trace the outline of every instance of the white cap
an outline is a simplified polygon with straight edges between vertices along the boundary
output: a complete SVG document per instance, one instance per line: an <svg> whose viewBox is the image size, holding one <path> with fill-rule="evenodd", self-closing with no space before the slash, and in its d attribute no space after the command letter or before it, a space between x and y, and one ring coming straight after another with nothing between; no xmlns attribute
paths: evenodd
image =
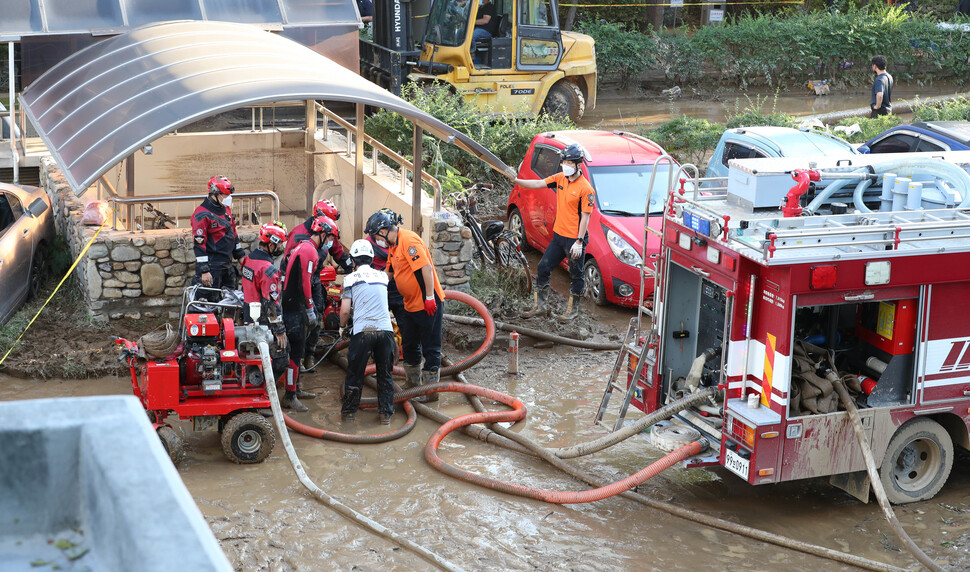
<svg viewBox="0 0 970 572"><path fill-rule="evenodd" d="M366 256L373 258L374 256L374 251L370 242L365 239L357 239L352 245L349 252L351 257Z"/></svg>

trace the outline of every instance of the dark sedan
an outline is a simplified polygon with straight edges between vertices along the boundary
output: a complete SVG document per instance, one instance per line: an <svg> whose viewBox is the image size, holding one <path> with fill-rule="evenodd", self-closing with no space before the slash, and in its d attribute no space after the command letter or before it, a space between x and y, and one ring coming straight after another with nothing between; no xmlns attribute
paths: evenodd
<svg viewBox="0 0 970 572"><path fill-rule="evenodd" d="M929 152L970 150L970 122L964 121L933 121L900 125L892 128L874 137L858 148L861 153L890 153Z"/></svg>

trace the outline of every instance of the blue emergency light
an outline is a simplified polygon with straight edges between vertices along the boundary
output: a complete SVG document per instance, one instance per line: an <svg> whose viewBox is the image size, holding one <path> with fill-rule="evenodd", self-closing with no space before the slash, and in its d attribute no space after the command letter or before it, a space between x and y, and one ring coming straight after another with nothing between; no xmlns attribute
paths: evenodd
<svg viewBox="0 0 970 572"><path fill-rule="evenodd" d="M683 212L683 224L687 227L704 236L710 236L711 225L710 220L699 216L685 209Z"/></svg>

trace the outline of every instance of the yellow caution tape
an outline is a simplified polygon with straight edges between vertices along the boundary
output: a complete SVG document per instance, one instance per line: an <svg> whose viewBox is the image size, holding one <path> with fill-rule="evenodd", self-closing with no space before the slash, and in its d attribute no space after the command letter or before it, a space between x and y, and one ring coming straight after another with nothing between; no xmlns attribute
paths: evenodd
<svg viewBox="0 0 970 572"><path fill-rule="evenodd" d="M108 222L107 217L97 231L87 243L84 247L60 282L31 320L22 332L0 360L1 366L43 310L48 304L63 284L72 273L80 261Z"/></svg>

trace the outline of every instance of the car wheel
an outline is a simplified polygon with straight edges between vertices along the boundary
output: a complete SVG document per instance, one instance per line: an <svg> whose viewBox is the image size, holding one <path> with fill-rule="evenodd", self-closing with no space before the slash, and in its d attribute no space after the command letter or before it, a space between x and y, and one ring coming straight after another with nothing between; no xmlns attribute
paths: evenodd
<svg viewBox="0 0 970 572"><path fill-rule="evenodd" d="M531 248L528 244L526 237L524 226L524 222L520 210L516 207L512 207L508 219L508 230L514 234L517 238L519 248L524 252L528 252Z"/></svg>
<svg viewBox="0 0 970 572"><path fill-rule="evenodd" d="M32 299L37 296L47 279L48 269L46 258L46 245L40 244L35 253L31 265L28 297Z"/></svg>
<svg viewBox="0 0 970 572"><path fill-rule="evenodd" d="M896 433L891 440L879 471L880 479L889 500L895 504L901 504L930 499L938 493L945 483L952 467L954 450L951 437L941 425L929 419L922 418L905 424Z"/></svg>
<svg viewBox="0 0 970 572"><path fill-rule="evenodd" d="M603 306L608 303L605 291L605 287L603 277L598 265L592 257L589 257L585 263L584 268L584 272L587 291L589 295L597 305Z"/></svg>
<svg viewBox="0 0 970 572"><path fill-rule="evenodd" d="M550 88L543 106L543 111L551 115L564 116L575 122L582 118L585 112L585 100L581 91L577 85L566 80L561 80Z"/></svg>

